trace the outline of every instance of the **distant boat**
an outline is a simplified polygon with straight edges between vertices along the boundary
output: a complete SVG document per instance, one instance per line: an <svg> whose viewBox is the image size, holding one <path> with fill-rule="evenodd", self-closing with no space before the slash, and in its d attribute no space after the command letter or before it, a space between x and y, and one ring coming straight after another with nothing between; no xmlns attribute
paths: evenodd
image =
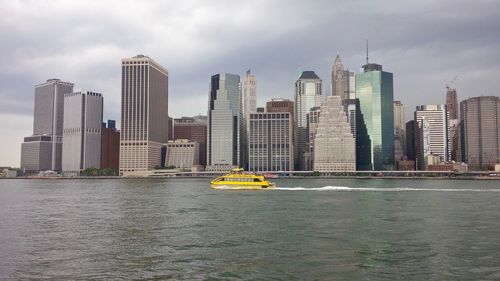
<svg viewBox="0 0 500 281"><path fill-rule="evenodd" d="M279 174L269 173L265 174L264 175L265 178L276 179L280 178Z"/></svg>
<svg viewBox="0 0 500 281"><path fill-rule="evenodd" d="M218 177L211 181L211 188L218 189L227 189L248 190L252 190L271 189L275 187L275 184L266 180L266 178L262 175L257 175L253 173L245 172L242 168L231 169L231 172L222 176Z"/></svg>

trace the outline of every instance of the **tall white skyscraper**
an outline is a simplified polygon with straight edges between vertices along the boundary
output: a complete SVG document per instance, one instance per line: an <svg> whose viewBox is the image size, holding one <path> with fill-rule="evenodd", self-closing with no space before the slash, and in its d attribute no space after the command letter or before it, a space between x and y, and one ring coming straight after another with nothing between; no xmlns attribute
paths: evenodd
<svg viewBox="0 0 500 281"><path fill-rule="evenodd" d="M340 96L328 96L325 103L321 106L319 118L314 139L314 157L313 166L315 171L325 172L346 171L356 171L356 149L355 138L351 131L351 127L347 120L341 100Z"/></svg>
<svg viewBox="0 0 500 281"><path fill-rule="evenodd" d="M157 166L161 165L161 146L168 141L168 91L169 75L168 70L163 67L152 59L143 55L139 55L132 58L128 58L122 59L122 93L121 116L120 153L120 173L125 175L139 171L145 171L150 170Z"/></svg>
<svg viewBox="0 0 500 281"><path fill-rule="evenodd" d="M249 133L250 113L256 112L256 105L257 101L256 92L256 79L255 75L251 74L250 69L246 73L245 78L243 82L242 93L243 94L242 107L243 114L242 116L243 122L242 148L242 166L247 166L248 160L248 145Z"/></svg>
<svg viewBox="0 0 500 281"><path fill-rule="evenodd" d="M416 107L414 119L415 121L415 135L416 157L416 165L419 170L425 170L426 168L425 159L430 155L440 157L441 161L448 161L450 154L450 141L449 137L450 133L449 120L449 116L445 105L422 105Z"/></svg>
<svg viewBox="0 0 500 281"><path fill-rule="evenodd" d="M24 139L21 148L21 167L28 172L35 172L48 170L61 171L62 151L63 120L64 114L64 94L72 92L74 84L56 79L50 79L43 83L35 86L33 135Z"/></svg>
<svg viewBox="0 0 500 281"><path fill-rule="evenodd" d="M81 92L67 93L64 97L64 104L65 110L64 114L63 137L62 162L62 170L65 175L69 175L78 176L84 170L91 167L100 168L101 152L101 132L103 117L103 99L101 94L92 92Z"/></svg>
<svg viewBox="0 0 500 281"><path fill-rule="evenodd" d="M297 150L295 163L298 165L298 170L303 170L306 165L304 154L309 151L308 115L312 107L318 107L321 105L322 89L322 80L316 75L314 71L304 71L295 83L295 114L297 130L296 131L296 140Z"/></svg>
<svg viewBox="0 0 500 281"><path fill-rule="evenodd" d="M216 171L228 171L228 169L241 165L241 139L240 139L243 121L242 120L242 109L241 86L239 75L229 74L214 74L211 79L209 95L208 116L207 153L207 170Z"/></svg>

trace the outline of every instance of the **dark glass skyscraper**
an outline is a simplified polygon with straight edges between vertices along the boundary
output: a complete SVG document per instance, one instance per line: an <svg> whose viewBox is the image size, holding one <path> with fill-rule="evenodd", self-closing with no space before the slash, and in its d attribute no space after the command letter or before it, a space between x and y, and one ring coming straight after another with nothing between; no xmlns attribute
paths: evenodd
<svg viewBox="0 0 500 281"><path fill-rule="evenodd" d="M364 72L356 75L356 97L359 99L361 112L363 114L371 144L370 161L374 170L384 170L394 168L394 123L393 100L393 73L382 71L382 65L368 63L363 66Z"/></svg>

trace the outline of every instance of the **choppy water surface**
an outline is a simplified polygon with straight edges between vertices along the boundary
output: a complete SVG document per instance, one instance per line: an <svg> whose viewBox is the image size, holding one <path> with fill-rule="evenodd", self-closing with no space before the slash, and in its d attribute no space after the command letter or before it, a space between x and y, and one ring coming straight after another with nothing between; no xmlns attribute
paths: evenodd
<svg viewBox="0 0 500 281"><path fill-rule="evenodd" d="M0 180L0 279L149 279L280 280L500 280L500 181L397 180L333 180L329 179L277 180L278 190L258 191L211 190L206 179L119 180L38 180Z"/></svg>

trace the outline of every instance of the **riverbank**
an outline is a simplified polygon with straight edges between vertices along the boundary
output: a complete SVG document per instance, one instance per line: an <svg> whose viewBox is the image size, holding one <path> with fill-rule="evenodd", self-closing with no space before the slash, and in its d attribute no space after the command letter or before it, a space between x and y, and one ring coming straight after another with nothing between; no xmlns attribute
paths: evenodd
<svg viewBox="0 0 500 281"><path fill-rule="evenodd" d="M283 176L276 179L374 179L382 179L386 180L397 179L426 180L500 180L500 176L428 176L335 176L332 175L328 176ZM124 179L172 179L170 178L182 179L203 178L210 179L216 177L212 175L174 175L170 176L139 177L108 176L83 177L26 177L4 178L0 178L0 179L35 180L93 180L97 179L101 180Z"/></svg>

